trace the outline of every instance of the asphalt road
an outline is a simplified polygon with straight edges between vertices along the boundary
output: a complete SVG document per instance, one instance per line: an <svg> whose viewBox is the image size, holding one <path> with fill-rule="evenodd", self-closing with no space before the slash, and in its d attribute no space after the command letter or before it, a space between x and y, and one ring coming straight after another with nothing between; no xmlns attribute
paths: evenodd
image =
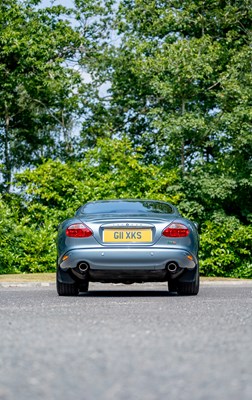
<svg viewBox="0 0 252 400"><path fill-rule="evenodd" d="M121 286L93 284L89 293L78 297L57 297L54 286L35 288L0 288L0 400L73 400L159 400L163 399L176 400L252 400L252 285L242 286L212 285L202 287L199 295L195 297L182 297L167 294L166 286L162 284Z"/></svg>

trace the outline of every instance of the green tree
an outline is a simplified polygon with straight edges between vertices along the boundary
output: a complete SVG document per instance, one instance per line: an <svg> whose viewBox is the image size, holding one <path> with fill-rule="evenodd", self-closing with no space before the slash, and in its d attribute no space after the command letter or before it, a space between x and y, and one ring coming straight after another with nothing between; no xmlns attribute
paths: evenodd
<svg viewBox="0 0 252 400"><path fill-rule="evenodd" d="M80 44L79 34L70 26L69 21L65 15L71 12L60 6L40 10L37 6L39 1L30 0L24 2L17 0L3 0L0 5L0 150L0 155L3 161L1 168L3 179L3 188L9 192L12 179L13 170L36 164L41 161L41 157L52 157L59 154L61 143L69 150L72 118L78 107L78 97L75 90L80 81L80 76L66 65L66 61L73 58L77 51Z"/></svg>
<svg viewBox="0 0 252 400"><path fill-rule="evenodd" d="M121 0L114 17L114 27L119 39L117 45L108 44L102 52L100 57L107 72L106 78L111 82L109 98L101 99L97 98L89 124L84 124L84 135L87 129L94 135L115 136L125 132L136 146L140 145L145 148L145 160L166 166L168 170L175 167L181 170L181 183L189 200L195 203L195 191L190 182L196 182L199 211L204 205L204 196L207 176L211 187L213 180L226 187L231 181L233 186L225 195L211 202L210 213L221 207L229 214L235 214L247 224L251 216L251 148L252 144L251 127L251 67L252 13L251 0L234 1L212 0L181 1L173 0L163 1ZM93 67L99 75L100 67L94 64Z"/></svg>

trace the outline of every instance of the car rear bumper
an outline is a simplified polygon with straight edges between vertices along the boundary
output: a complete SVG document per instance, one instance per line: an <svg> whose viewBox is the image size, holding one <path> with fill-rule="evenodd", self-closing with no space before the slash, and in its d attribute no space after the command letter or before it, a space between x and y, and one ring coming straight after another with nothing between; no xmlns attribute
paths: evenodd
<svg viewBox="0 0 252 400"><path fill-rule="evenodd" d="M58 264L64 272L65 271L76 268L80 263L84 262L88 264L90 271L95 270L124 270L128 271L132 270L164 270L168 263L174 262L179 267L183 269L193 269L197 264L197 257L184 249L157 248L153 249L139 248L129 248L112 248L102 249L98 248L88 249L75 249L69 251L59 258Z"/></svg>

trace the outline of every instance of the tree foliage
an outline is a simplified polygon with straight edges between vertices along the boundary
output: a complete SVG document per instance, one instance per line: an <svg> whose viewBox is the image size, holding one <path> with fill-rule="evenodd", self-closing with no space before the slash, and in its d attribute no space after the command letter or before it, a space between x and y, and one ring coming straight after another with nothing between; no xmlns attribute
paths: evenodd
<svg viewBox="0 0 252 400"><path fill-rule="evenodd" d="M223 205L225 212L235 214L246 223L251 220L251 155L252 151L251 126L251 66L252 14L251 1L190 1L165 1L126 0L120 2L119 7L114 19L114 26L120 38L120 45L108 47L103 54L107 67L107 76L111 83L109 105L106 101L98 103L89 126L84 125L85 130L98 125L107 135L120 135L122 131L128 135L132 142L145 148L146 162L164 163L167 169L175 167L180 168L182 181L197 180L197 187L202 186L203 193L207 175L210 183L214 180L219 181L221 176L224 186L233 181L233 189L229 194L228 202Z"/></svg>
<svg viewBox="0 0 252 400"><path fill-rule="evenodd" d="M37 1L2 0L0 7L0 135L1 139L0 152L2 163L3 189L10 191L13 171L24 167L38 165L43 157L54 157L63 153L65 147L69 151L71 144L71 128L73 117L78 111L78 104L77 87L80 81L79 73L66 65L66 61L73 59L80 45L80 36L71 26L65 15L71 13L62 6L56 6L46 9L36 8Z"/></svg>
<svg viewBox="0 0 252 400"><path fill-rule="evenodd" d="M0 230L3 250L0 262L4 272L53 269L55 228L60 220L72 215L78 206L89 200L127 197L132 198L142 197L167 200L176 203L182 214L199 223L201 238L201 270L203 274L251 278L252 162L252 72L252 13L251 0L184 0L150 0L76 0L73 10L58 6L41 8L39 0L2 0L0 7L0 144L2 181L1 220ZM79 122L81 130L73 135L72 130ZM15 171L19 171L13 183L12 176Z"/></svg>

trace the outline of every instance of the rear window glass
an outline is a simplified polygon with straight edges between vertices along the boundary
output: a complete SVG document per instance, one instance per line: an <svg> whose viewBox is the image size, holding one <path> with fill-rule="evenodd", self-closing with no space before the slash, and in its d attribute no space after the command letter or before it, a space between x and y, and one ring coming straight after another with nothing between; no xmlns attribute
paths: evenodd
<svg viewBox="0 0 252 400"><path fill-rule="evenodd" d="M174 213L173 207L169 204L164 202L143 200L144 201L107 201L88 203L79 209L80 214L111 214L118 213L127 214L150 213L155 213L170 214Z"/></svg>

